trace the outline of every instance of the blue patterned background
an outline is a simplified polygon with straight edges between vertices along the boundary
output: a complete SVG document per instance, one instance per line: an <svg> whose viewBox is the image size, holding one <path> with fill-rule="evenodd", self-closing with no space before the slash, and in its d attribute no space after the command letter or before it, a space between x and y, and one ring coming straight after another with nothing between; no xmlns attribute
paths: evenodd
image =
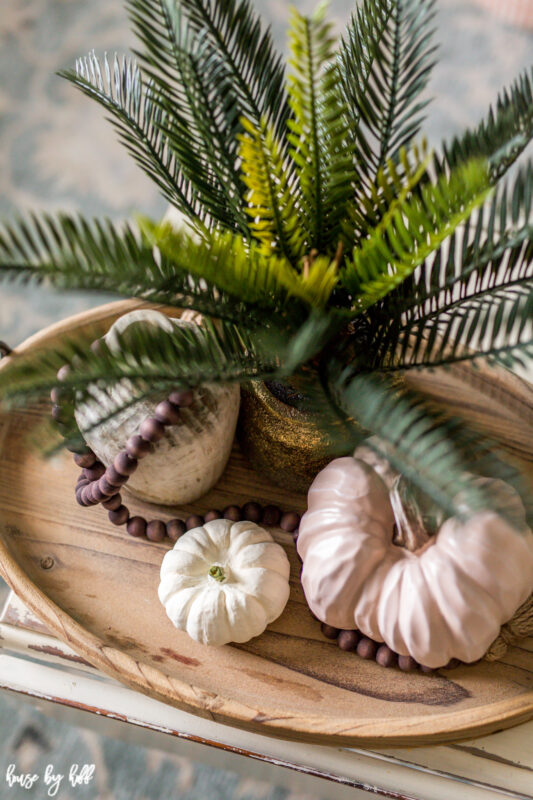
<svg viewBox="0 0 533 800"><path fill-rule="evenodd" d="M0 0L0 216L11 217L17 209L76 210L122 219L136 210L157 217L166 207L155 189L118 145L99 108L53 74L58 69L73 65L75 58L95 48L98 53L127 50L133 43L119 0ZM177 755L173 757L116 742L42 717L39 713L2 695L0 699L0 797L20 797L15 791L4 794L3 777L7 764L14 760L22 771L40 771L52 760L61 772L72 762L97 762L97 781L74 796L89 800L182 798L186 800L226 800L297 800L296 794L254 780L252 765L249 780L193 763ZM428 91L435 99L429 110L426 131L431 145L481 118L499 90L533 59L533 34L503 25L468 0L440 0L437 22L441 61L435 72ZM102 298L11 285L0 287L0 338L14 345L49 323L101 302ZM284 45L288 3L284 0L261 0L257 4L272 23L280 46ZM346 0L332 0L332 11L340 26L354 5ZM294 4L302 10L311 10L315 2L300 0ZM37 799L45 795L36 789L23 795ZM70 800L67 790L59 792L61 800Z"/></svg>

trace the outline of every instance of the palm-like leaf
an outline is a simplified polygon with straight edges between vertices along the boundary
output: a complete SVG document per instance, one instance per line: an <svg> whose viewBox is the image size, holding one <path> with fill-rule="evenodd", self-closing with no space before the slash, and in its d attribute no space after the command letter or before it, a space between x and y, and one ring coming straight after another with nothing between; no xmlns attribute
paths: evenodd
<svg viewBox="0 0 533 800"><path fill-rule="evenodd" d="M302 321L300 300L307 307L321 307L325 305L337 281L336 266L326 257L318 257L307 272L298 272L283 256L266 255L261 247L247 242L237 235L229 233L213 233L201 242L194 241L185 231L177 231L168 224L156 225L143 220L142 225L144 232L169 261L214 284L224 291L249 303L276 310L285 309L291 297L291 312L295 325Z"/></svg>
<svg viewBox="0 0 533 800"><path fill-rule="evenodd" d="M221 237L212 250L205 241L193 238L185 231L165 235L174 243L176 259L167 258L165 254L155 256L153 243L127 225L118 226L107 220L88 222L81 218L65 215L53 216L32 217L31 223L22 221L0 226L0 276L25 280L46 281L61 289L82 289L117 294L183 308L190 308L212 317L238 323L245 318L249 327L277 325L283 329L291 328L306 317L304 307L293 301L290 314L286 313L287 293L275 280L265 286L266 277L250 267L250 255L242 248L239 256L231 246L231 234ZM232 291L226 291L213 283L218 267L222 274L227 263L234 272L234 281L226 281ZM275 265L267 265L266 273L274 273ZM145 221L143 225L146 230L157 230ZM189 269L190 265L197 267L199 275ZM205 259L205 270L199 269Z"/></svg>
<svg viewBox="0 0 533 800"><path fill-rule="evenodd" d="M345 215L347 204L352 195L355 179L353 147L343 102L338 87L339 78L337 64L333 62L333 40L331 36L331 25L325 21L326 4L321 4L311 19L293 9L291 13L290 42L291 56L288 83L289 104L292 112L289 122L290 157L298 168L299 198L302 222L307 236L306 247L307 253L315 249L321 253L335 251L341 232L341 221Z"/></svg>
<svg viewBox="0 0 533 800"><path fill-rule="evenodd" d="M222 203L220 190L206 178L204 166L196 155L191 137L186 137L187 156L180 159L162 131L168 114L161 107L158 88L151 82L144 82L135 61L124 58L121 63L116 56L111 66L105 58L103 65L93 53L86 58L79 59L74 70L67 70L59 74L105 108L118 131L120 139L138 164L157 184L167 199L184 213L191 222L201 229L207 213L216 214L218 209L225 219L226 213ZM204 190L200 195L195 183L201 184ZM183 169L184 162L188 168Z"/></svg>
<svg viewBox="0 0 533 800"><path fill-rule="evenodd" d="M413 319L403 324L395 324L384 329L374 342L374 367L383 372L449 365L462 361L474 361L478 359L502 363L511 368L518 366L525 367L528 361L533 358L533 278L521 285L514 287L499 287L488 294L456 302L449 308L425 315L422 319Z"/></svg>
<svg viewBox="0 0 533 800"><path fill-rule="evenodd" d="M427 101L419 99L434 64L431 24L434 16L434 0L364 0L353 15L339 51L339 60L343 91L352 117L357 143L357 157L362 190L366 191L374 184L380 168L384 167L389 159L396 160L402 147L407 146L418 133L423 118L422 113Z"/></svg>
<svg viewBox="0 0 533 800"><path fill-rule="evenodd" d="M187 23L182 10L182 4L165 0L129 0L127 7L136 32L144 48L136 52L144 71L158 89L158 98L165 115L160 127L175 150L187 161L189 142L193 140L198 156L216 181L227 202L228 210L227 217L215 220L226 226L246 230L246 219L243 209L243 187L239 179L236 163L238 146L237 135L240 129L239 110L235 95L230 86L222 86L212 56L212 49L201 34L196 33ZM228 217L233 221L228 225Z"/></svg>
<svg viewBox="0 0 533 800"><path fill-rule="evenodd" d="M489 190L485 162L471 162L453 172L450 177L442 176L435 185L429 183L404 201L402 197L392 204L372 233L353 253L353 257L347 264L342 277L343 282L354 297L355 309L364 310L384 297L402 282L466 219L471 215L472 211L484 201Z"/></svg>
<svg viewBox="0 0 533 800"><path fill-rule="evenodd" d="M60 382L63 393L76 393L77 403L90 399L92 392L110 388L126 380L137 396L148 393L154 394L173 386L180 387L200 386L214 381L231 382L274 377L283 370L279 355L272 355L272 339L280 343L277 333L254 335L247 334L228 324L212 325L207 323L201 326L177 327L173 333L150 325L135 325L117 337L116 345L110 348L101 340L97 354L90 349L90 338L80 336L64 342L53 350L39 350L33 353L12 357L0 375L0 397L11 403L41 397L53 387L58 385L57 371L67 363L72 365L68 375Z"/></svg>
<svg viewBox="0 0 533 800"><path fill-rule="evenodd" d="M177 0L180 9L192 27L202 35L209 46L210 58L219 82L220 92L237 98L237 107L227 109L233 118L238 120L244 116L249 119L258 127L266 120L277 136L282 136L288 114L287 98L284 91L285 69L282 57L275 50L270 29L264 30L259 16L255 13L249 0ZM143 0L128 0L142 6ZM170 0L160 0L160 2L169 4Z"/></svg>
<svg viewBox="0 0 533 800"><path fill-rule="evenodd" d="M266 255L280 253L292 263L297 263L304 254L304 230L295 193L296 189L294 171L286 162L283 151L283 144L278 141L265 119L259 129L245 118L242 122L245 132L239 136L242 179L248 189L246 213L251 217L250 227L254 235L263 245L263 250Z"/></svg>
<svg viewBox="0 0 533 800"><path fill-rule="evenodd" d="M533 166L529 164L516 174L512 187L505 186L469 218L423 265L417 272L396 291L387 296L378 314L383 319L397 318L404 313L411 319L419 319L442 312L447 313L468 299L490 298L495 293L525 286L533 280L533 228L531 218L533 203Z"/></svg>
<svg viewBox="0 0 533 800"><path fill-rule="evenodd" d="M381 377L361 374L355 375L348 369L338 373L330 385L337 405L349 418L356 419L362 427L375 436L365 443L381 455L450 516L465 517L478 510L494 506L495 500L487 489L477 483L468 473L475 473L479 467L486 473L505 474L507 480L520 482L514 470L488 451L489 444L475 432L466 428L461 420L445 417L435 409L430 409L423 397L411 392L402 392L392 383Z"/></svg>
<svg viewBox="0 0 533 800"><path fill-rule="evenodd" d="M419 184L428 177L428 169L432 157L428 154L426 142L422 141L419 147L415 142L409 149L402 148L399 153L397 162L390 159L385 166L379 169L374 184L368 188L368 193L359 194L349 203L344 224L345 239L353 246L360 246L368 238L369 232L379 225L385 215L390 216L392 212L408 199Z"/></svg>
<svg viewBox="0 0 533 800"><path fill-rule="evenodd" d="M468 130L443 147L444 154L437 162L437 167L441 170L454 166L469 159L482 157L488 160L490 177L495 184L500 179L525 149L533 136L533 68L522 74L511 86L499 95L495 107L490 109L486 118L474 130Z"/></svg>

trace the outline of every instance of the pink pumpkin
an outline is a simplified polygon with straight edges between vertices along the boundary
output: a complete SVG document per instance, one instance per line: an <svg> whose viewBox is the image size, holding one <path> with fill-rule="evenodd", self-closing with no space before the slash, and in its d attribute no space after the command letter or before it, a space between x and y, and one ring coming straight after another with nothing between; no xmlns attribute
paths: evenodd
<svg viewBox="0 0 533 800"><path fill-rule="evenodd" d="M501 627L533 591L533 534L525 524L524 509L519 496L507 487L513 512L524 522L522 531L515 530L505 519L493 512L476 513L465 523L456 518L447 519L436 535L419 550L412 552L393 544L394 516L387 487L373 468L361 460L346 456L333 461L317 476L309 491L308 510L302 519L298 541L298 551L303 560L302 583L309 607L321 621L341 629L357 629L373 639L384 642L397 653L411 656L419 662L434 668L443 666L453 658L469 663L482 657L497 636ZM502 482L494 480L495 490L501 489Z"/></svg>

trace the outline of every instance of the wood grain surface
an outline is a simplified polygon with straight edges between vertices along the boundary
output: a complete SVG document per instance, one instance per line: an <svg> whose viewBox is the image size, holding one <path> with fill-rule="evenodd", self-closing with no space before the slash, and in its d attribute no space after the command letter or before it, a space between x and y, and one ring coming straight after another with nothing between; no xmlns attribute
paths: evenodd
<svg viewBox="0 0 533 800"><path fill-rule="evenodd" d="M319 625L307 610L299 580L299 565L290 536L273 528L272 534L286 549L291 562L291 596L284 614L261 636L244 645L212 649L198 644L173 628L157 598L160 563L168 545L136 540L109 524L103 508L81 509L75 502L73 491L77 470L67 453L45 462L30 444L47 409L5 413L0 419L0 560L4 578L45 625L90 663L138 691L204 717L267 734L333 745L393 746L456 740L497 730L533 717L533 642L529 639L510 649L502 663L483 663L429 676L384 669L341 650L321 636ZM462 368L446 373L434 373L415 379L440 397L446 397L451 410L462 408L476 423L500 433L531 476L533 445L533 389L505 372L473 374ZM236 447L222 480L204 499L183 509L158 509L163 518L252 499L302 511L306 500L269 485L253 472ZM139 304L121 302L88 312L49 328L26 342L18 351L51 343L67 331L90 326L106 328L114 318ZM128 497L132 512L148 513L146 505Z"/></svg>

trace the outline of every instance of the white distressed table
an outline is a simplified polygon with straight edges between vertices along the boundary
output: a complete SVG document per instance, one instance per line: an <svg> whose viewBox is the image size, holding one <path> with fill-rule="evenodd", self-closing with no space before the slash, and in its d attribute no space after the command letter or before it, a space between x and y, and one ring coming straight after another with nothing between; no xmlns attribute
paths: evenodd
<svg viewBox="0 0 533 800"><path fill-rule="evenodd" d="M98 732L136 743L186 755L197 761L245 774L250 774L250 759L255 759L254 776L293 789L354 800L374 796L404 800L492 800L499 798L522 798L533 800L533 722L489 736L451 745L385 750L363 750L332 748L268 738L193 716L139 694L115 682L89 665L67 646L51 635L14 594L10 593L0 617L0 687L28 699L44 711L72 723L96 728ZM334 789L327 781L337 782Z"/></svg>

